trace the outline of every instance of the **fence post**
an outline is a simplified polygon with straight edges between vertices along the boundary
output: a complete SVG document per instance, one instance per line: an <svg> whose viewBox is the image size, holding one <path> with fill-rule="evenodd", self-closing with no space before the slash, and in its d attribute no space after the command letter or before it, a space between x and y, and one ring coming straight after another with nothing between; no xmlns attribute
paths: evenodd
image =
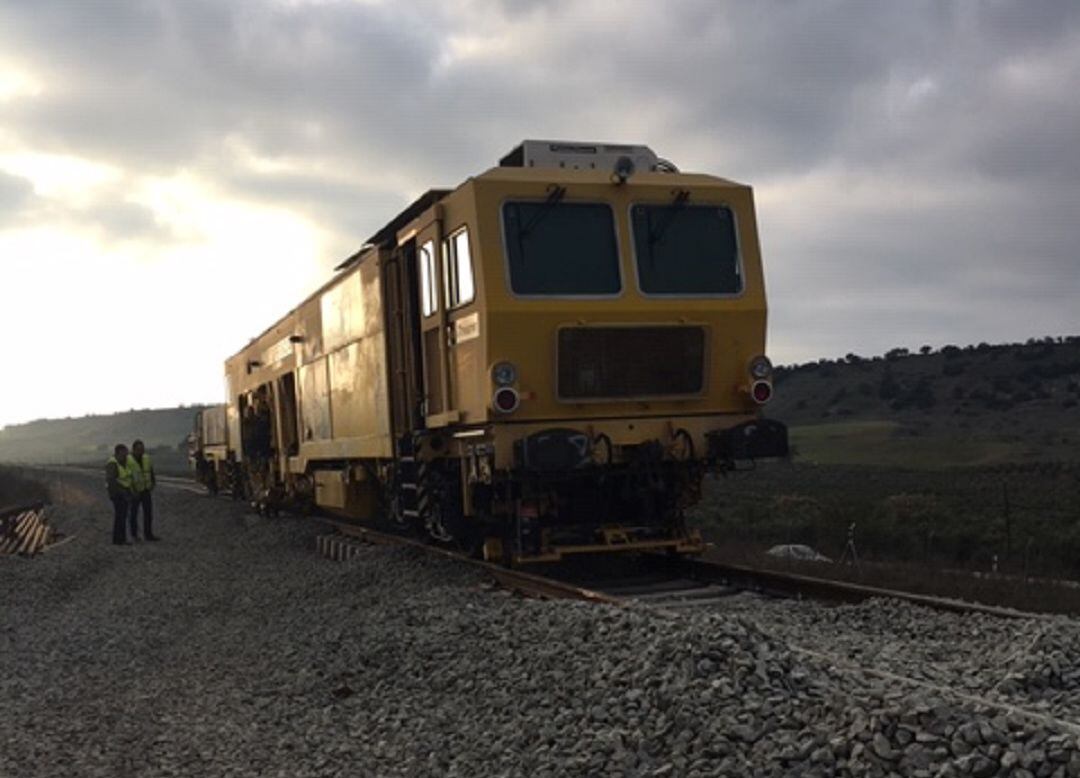
<svg viewBox="0 0 1080 778"><path fill-rule="evenodd" d="M1011 508L1007 481L1003 481L1002 485L1003 489L1003 506L1005 529L1005 538L1006 550L1005 555L1007 560L1011 558Z"/></svg>
<svg viewBox="0 0 1080 778"><path fill-rule="evenodd" d="M847 542L843 552L839 560L839 564L843 564L846 560L850 564L854 564L861 579L862 575L861 567L855 545L855 536L856 522L850 522L847 533Z"/></svg>

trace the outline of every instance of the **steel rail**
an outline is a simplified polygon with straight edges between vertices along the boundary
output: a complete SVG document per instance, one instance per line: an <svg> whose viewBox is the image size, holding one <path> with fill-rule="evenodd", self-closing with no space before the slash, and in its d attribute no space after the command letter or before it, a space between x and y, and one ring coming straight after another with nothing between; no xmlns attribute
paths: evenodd
<svg viewBox="0 0 1080 778"><path fill-rule="evenodd" d="M506 567L472 557L463 553L433 545L426 541L372 529L365 526L334 518L316 517L318 521L333 527L344 535L375 545L387 545L411 548L433 556L464 564L487 573L502 587L526 595L554 599L569 599L614 605L624 604L622 599L568 582Z"/></svg>
<svg viewBox="0 0 1080 778"><path fill-rule="evenodd" d="M723 584L750 591L760 591L779 596L851 603L877 598L894 599L937 610L958 613L977 613L1002 618L1046 618L1042 615L1013 609L822 578L799 574L703 560L683 558L679 560L664 560L678 576L712 584ZM319 521L331 526L344 535L372 544L409 547L427 554L468 565L488 573L501 587L527 595L555 599L571 599L615 605L626 605L634 601L634 596L612 593L578 583L479 560L459 552L432 545L425 540L407 537L334 518L318 517ZM619 580L611 581L612 588L618 588Z"/></svg>
<svg viewBox="0 0 1080 778"><path fill-rule="evenodd" d="M895 599L938 610L957 613L977 613L1002 618L1045 618L1045 615L999 606L988 605L951 598L920 594L898 590L786 572L704 560L683 559L678 566L690 576L703 580L729 583L751 589L759 589L788 596L843 602L860 602L875 598Z"/></svg>

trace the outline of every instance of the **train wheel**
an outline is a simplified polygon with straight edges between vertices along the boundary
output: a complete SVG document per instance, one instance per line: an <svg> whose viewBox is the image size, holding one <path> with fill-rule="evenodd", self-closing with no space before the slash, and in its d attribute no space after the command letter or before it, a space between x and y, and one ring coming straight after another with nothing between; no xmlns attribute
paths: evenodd
<svg viewBox="0 0 1080 778"><path fill-rule="evenodd" d="M493 536L489 536L483 539L482 550L482 557L485 561L497 564L502 563L503 551L503 544L500 538Z"/></svg>
<svg viewBox="0 0 1080 778"><path fill-rule="evenodd" d="M458 550L470 557L475 558L481 558L484 541L483 533L471 526L463 526L459 532L455 535L455 544Z"/></svg>
<svg viewBox="0 0 1080 778"><path fill-rule="evenodd" d="M515 567L514 560L514 552L517 547L517 539L515 534L511 528L507 528L503 533L501 545L501 556L500 563L503 567L510 568Z"/></svg>
<svg viewBox="0 0 1080 778"><path fill-rule="evenodd" d="M408 526L407 518L404 512L405 508L405 502L402 492L400 478L395 474L386 486L382 503L383 514L388 525L396 529L402 529Z"/></svg>

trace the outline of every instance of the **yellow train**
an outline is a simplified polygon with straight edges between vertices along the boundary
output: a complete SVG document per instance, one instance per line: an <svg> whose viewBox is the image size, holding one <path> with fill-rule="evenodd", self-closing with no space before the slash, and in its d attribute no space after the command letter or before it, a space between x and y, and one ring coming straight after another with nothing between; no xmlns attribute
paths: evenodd
<svg viewBox="0 0 1080 778"><path fill-rule="evenodd" d="M558 559L569 554L623 550L701 551L701 538L685 526L682 512L697 501L707 469L733 467L738 460L787 455L787 428L759 415L772 395L771 364L765 356L766 301L751 188L718 177L680 172L645 146L525 141L493 167L450 190L430 190L402 211L338 266L332 279L225 362L228 403L200 418L195 435L203 480L227 480L263 508L300 502L366 521L381 517L510 563Z"/></svg>

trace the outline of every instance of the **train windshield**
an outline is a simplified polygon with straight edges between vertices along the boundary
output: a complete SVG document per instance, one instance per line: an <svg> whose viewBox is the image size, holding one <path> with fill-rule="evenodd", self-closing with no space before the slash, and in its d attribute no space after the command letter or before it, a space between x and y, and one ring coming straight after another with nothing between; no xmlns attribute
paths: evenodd
<svg viewBox="0 0 1080 778"><path fill-rule="evenodd" d="M666 205L635 205L632 210L636 262L641 291L647 294L696 296L701 295L737 294L742 291L743 283L740 271L733 213L727 207L711 205L687 205L684 197Z"/></svg>
<svg viewBox="0 0 1080 778"><path fill-rule="evenodd" d="M550 197L545 201L509 201L502 208L505 242L512 292L523 295L594 296L618 294L621 288L620 273L613 213L609 205L593 203L565 203L558 197Z"/></svg>

